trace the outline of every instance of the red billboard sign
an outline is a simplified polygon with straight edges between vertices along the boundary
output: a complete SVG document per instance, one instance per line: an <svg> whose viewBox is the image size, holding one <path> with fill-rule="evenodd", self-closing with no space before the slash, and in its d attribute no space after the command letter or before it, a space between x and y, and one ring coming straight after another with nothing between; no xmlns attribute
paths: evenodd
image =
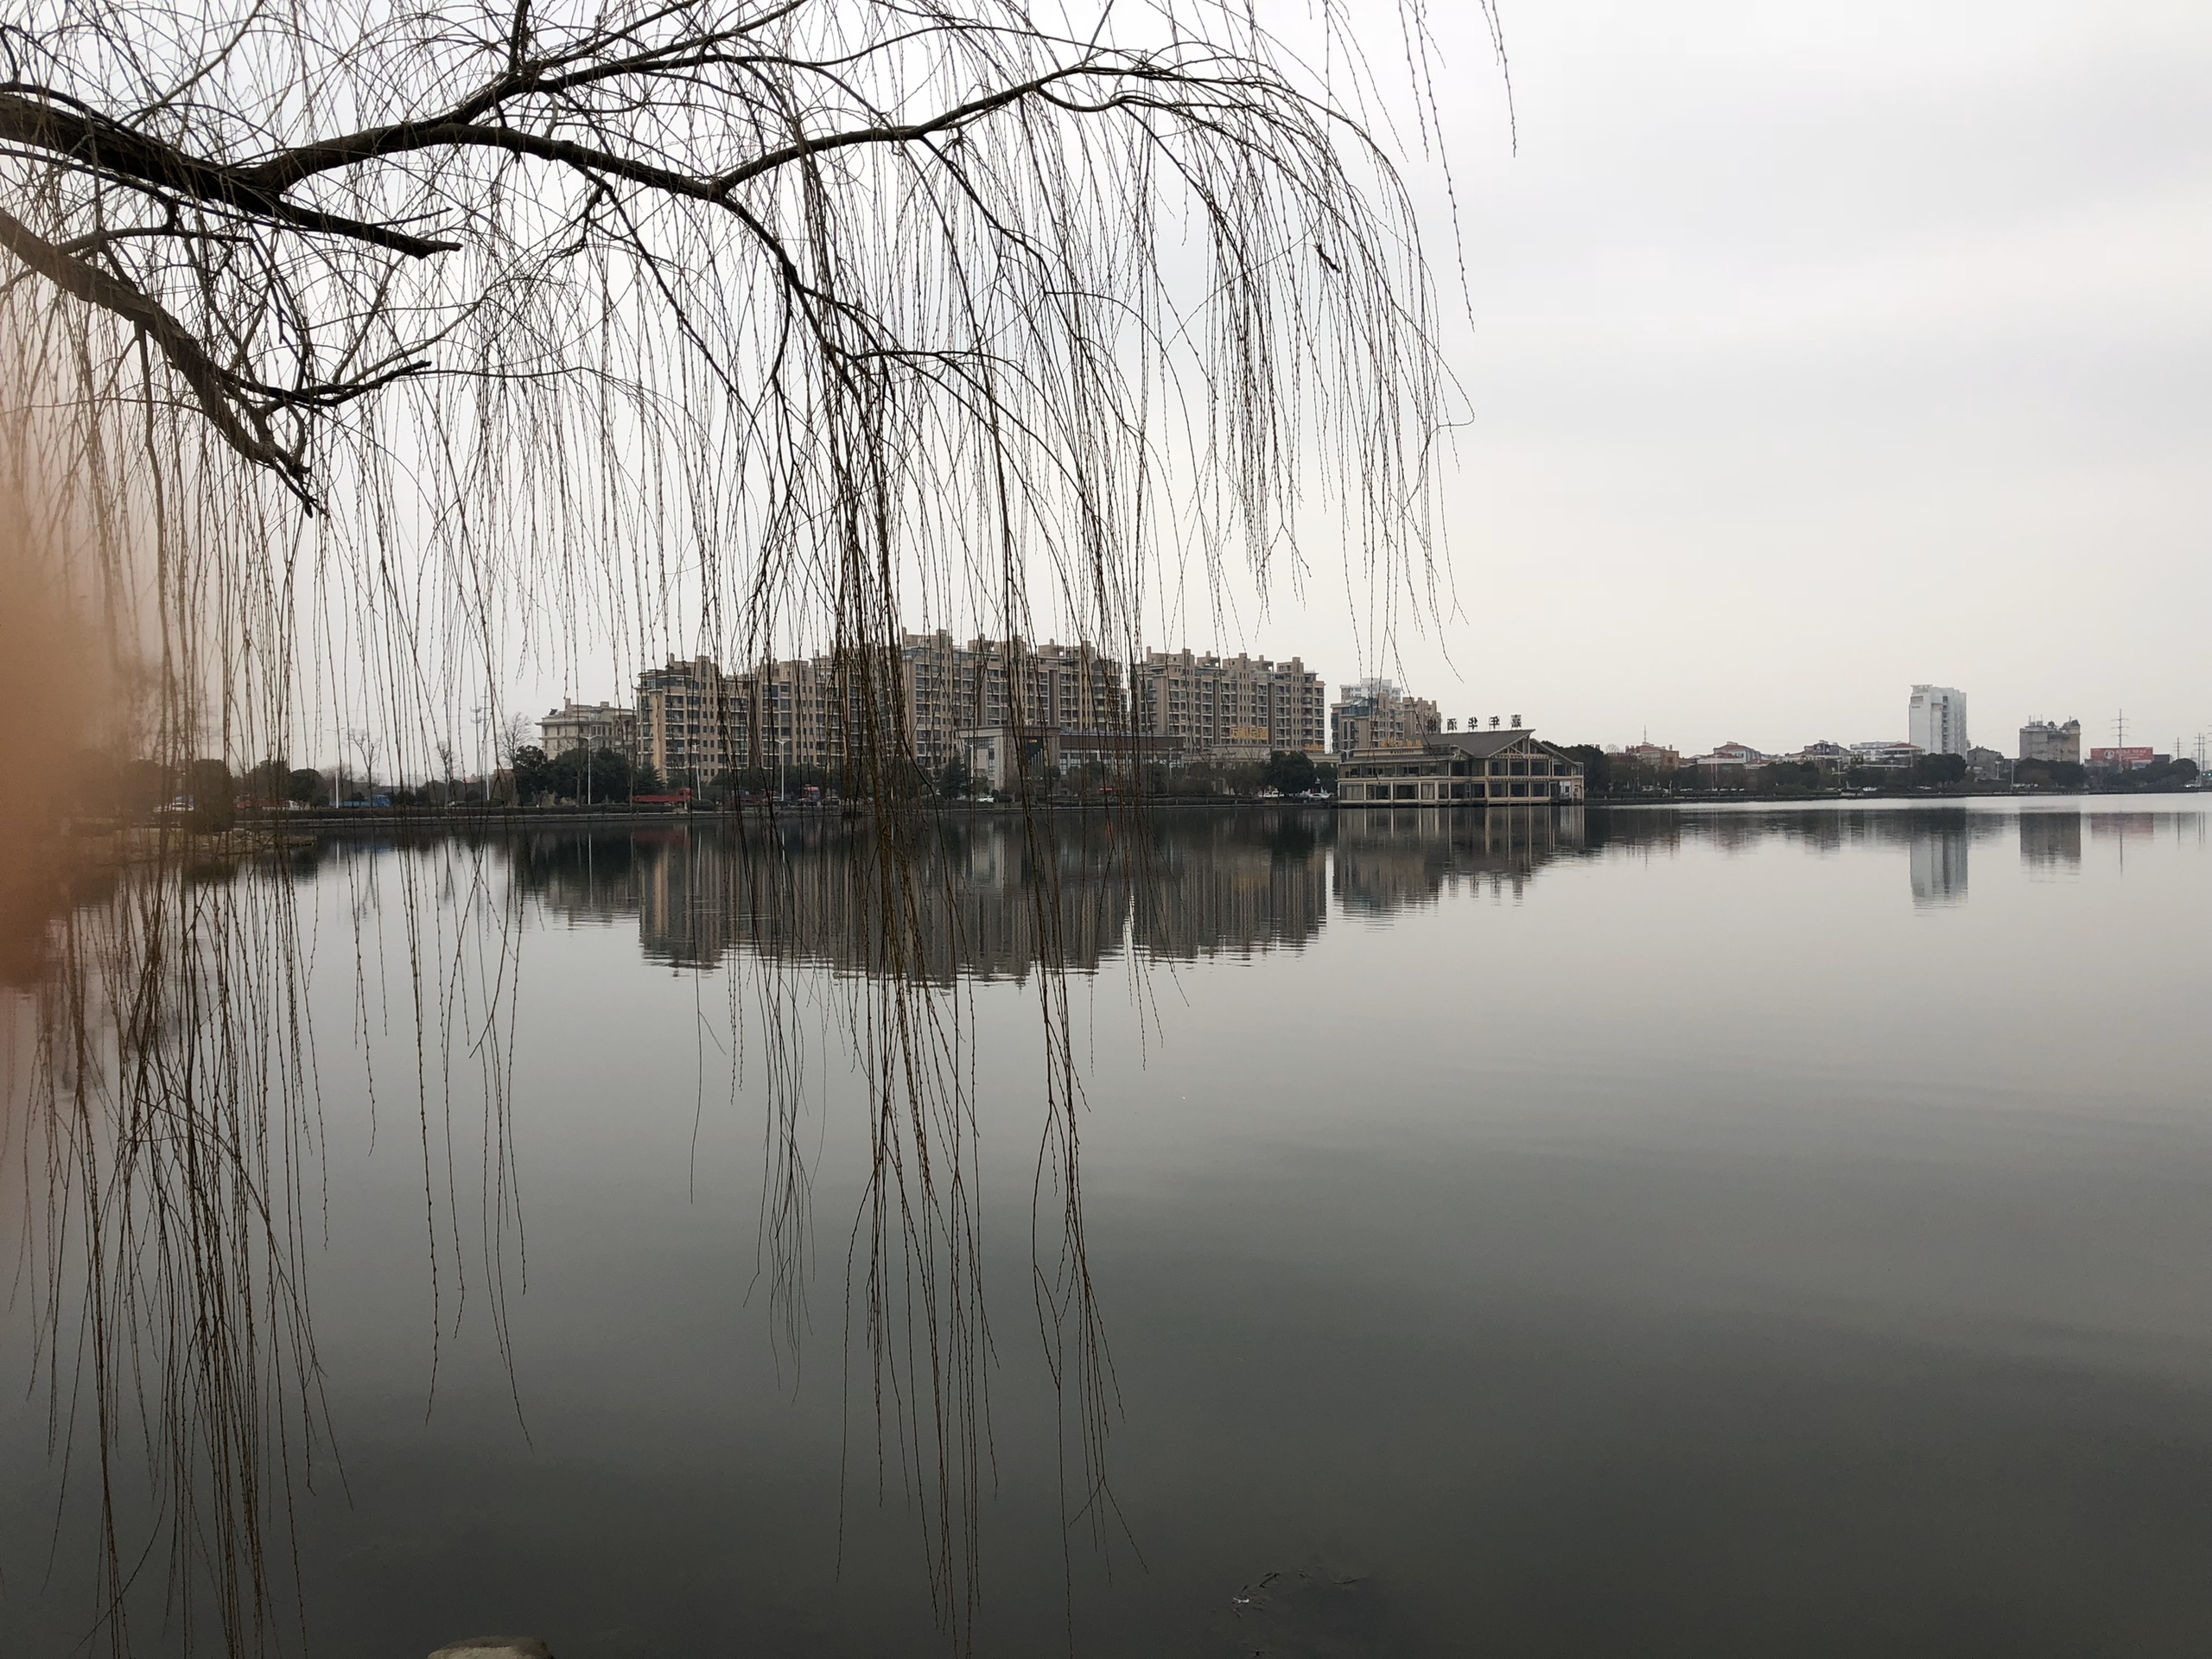
<svg viewBox="0 0 2212 1659"><path fill-rule="evenodd" d="M2096 766L2126 769L2145 769L2152 765L2154 751L2147 747L2092 747L2090 753L2090 764Z"/></svg>

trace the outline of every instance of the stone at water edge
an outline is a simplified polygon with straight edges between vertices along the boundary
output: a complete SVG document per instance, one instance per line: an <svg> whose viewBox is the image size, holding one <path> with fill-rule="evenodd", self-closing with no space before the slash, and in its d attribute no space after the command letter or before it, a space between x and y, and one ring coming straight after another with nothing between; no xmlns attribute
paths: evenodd
<svg viewBox="0 0 2212 1659"><path fill-rule="evenodd" d="M524 1637L487 1637L470 1638L443 1647L430 1655L429 1659L553 1659L549 1648L541 1639Z"/></svg>

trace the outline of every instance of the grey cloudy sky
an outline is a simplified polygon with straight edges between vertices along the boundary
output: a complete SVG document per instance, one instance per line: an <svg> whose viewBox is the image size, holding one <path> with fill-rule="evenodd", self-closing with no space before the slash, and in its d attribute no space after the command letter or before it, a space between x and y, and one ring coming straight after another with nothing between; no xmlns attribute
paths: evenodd
<svg viewBox="0 0 2212 1659"><path fill-rule="evenodd" d="M1401 677L1457 715L1520 713L1558 740L1631 742L1643 734L1694 751L1732 738L1779 750L1816 739L1903 738L1909 684L1926 679L1966 690L1974 738L2010 752L2022 720L2078 715L2096 744L2124 707L2131 738L2165 748L2212 726L2212 6L2202 0L1866 0L1813 5L1784 0L1503 0L1520 145L1510 144L1503 85L1473 6L1437 7L1446 146L1453 168L1471 310L1459 305L1440 173L1413 169L1449 315L1448 354L1471 408L1445 488L1457 614L1401 644ZM1152 644L1300 654L1335 685L1365 670L1326 524L1303 526L1313 575L1302 601L1280 583L1263 620L1249 590L1229 595L1241 627L1217 635L1210 620ZM520 698L541 708L564 690L557 669ZM1377 62L1395 46L1387 7L1376 0ZM1212 598L1185 583L1179 605L1203 620Z"/></svg>
<svg viewBox="0 0 2212 1659"><path fill-rule="evenodd" d="M1929 679L1966 690L1976 738L2008 750L2021 720L2078 715L2098 743L2124 705L2132 738L2164 747L2212 724L2206 631L2212 614L2212 5L2132 0L2094 5L1948 0L1820 5L1715 1L1510 0L1504 13L1521 143L1513 156L1478 18L1442 18L1454 91L1446 112L1474 308L1451 348L1475 412L1448 494L1459 619L1403 648L1408 678L1456 712L1523 712L1555 738L1793 746L1814 738L1903 737L1908 683ZM1321 583L1306 607L1281 601L1254 641L1346 678L1357 653Z"/></svg>

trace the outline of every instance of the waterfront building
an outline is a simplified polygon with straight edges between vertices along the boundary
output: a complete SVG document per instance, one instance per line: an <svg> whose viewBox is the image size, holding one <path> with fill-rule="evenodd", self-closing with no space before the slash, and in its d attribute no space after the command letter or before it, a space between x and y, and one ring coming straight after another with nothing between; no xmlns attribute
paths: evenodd
<svg viewBox="0 0 2212 1659"><path fill-rule="evenodd" d="M1185 760L1263 763L1272 753L1325 753L1326 690L1318 673L1309 672L1298 657L1277 662L1263 658L1197 655L1186 650L1178 652L1149 652L1130 668L1131 717L1135 731L1177 743Z"/></svg>
<svg viewBox="0 0 2212 1659"><path fill-rule="evenodd" d="M1340 701L1329 712L1330 749L1340 755L1400 745L1417 747L1445 728L1435 702L1409 695L1387 679L1370 678L1341 687ZM1477 722L1471 718L1468 728L1474 729Z"/></svg>
<svg viewBox="0 0 2212 1659"><path fill-rule="evenodd" d="M2150 747L2094 747L2089 753L2089 765L2094 768L2113 771L2139 771L2149 769L2157 760L2171 758L2158 755Z"/></svg>
<svg viewBox="0 0 2212 1659"><path fill-rule="evenodd" d="M1617 762L1658 774L1669 774L1680 769L1682 764L1681 753L1675 749L1644 741L1616 751Z"/></svg>
<svg viewBox="0 0 2212 1659"><path fill-rule="evenodd" d="M591 705L568 702L540 719L541 747L549 759L582 748L594 753L607 749L626 756L637 753L639 729L635 710L604 702Z"/></svg>
<svg viewBox="0 0 2212 1659"><path fill-rule="evenodd" d="M1850 748L1831 741L1822 740L1806 745L1793 756L1785 757L1824 771L1847 770L1853 758Z"/></svg>
<svg viewBox="0 0 2212 1659"><path fill-rule="evenodd" d="M1987 783L2000 783L2006 780L2011 763L1999 752L1986 747L1974 747L1968 750L1966 757L1968 772L1976 781Z"/></svg>
<svg viewBox="0 0 2212 1659"><path fill-rule="evenodd" d="M1910 700L1908 740L1924 753L1964 755L1971 746L1967 736L1966 695L1955 689L1917 683L1912 688Z"/></svg>
<svg viewBox="0 0 2212 1659"><path fill-rule="evenodd" d="M1057 728L1003 725L964 728L956 734L957 750L975 788L994 791L1004 791L1023 779L1036 779L1062 767Z"/></svg>
<svg viewBox="0 0 2212 1659"><path fill-rule="evenodd" d="M1731 768L1741 770L1770 763L1770 757L1751 746L1731 740L1718 746L1710 753L1693 757L1689 765L1710 771Z"/></svg>
<svg viewBox="0 0 2212 1659"><path fill-rule="evenodd" d="M1882 769L1908 769L1925 751L1916 744L1889 740L1878 740L1854 743L1851 747L1851 766Z"/></svg>
<svg viewBox="0 0 2212 1659"><path fill-rule="evenodd" d="M1437 732L1414 745L1399 741L1344 754L1339 764L1338 798L1340 805L1484 804L1526 804L1537 801L1581 803L1585 793L1584 766L1560 748L1536 738L1529 728Z"/></svg>
<svg viewBox="0 0 2212 1659"><path fill-rule="evenodd" d="M2079 719L2070 719L2062 726L2047 720L2032 721L2019 728L2018 759L2024 761L2056 762L2079 764L2082 760L2082 728Z"/></svg>

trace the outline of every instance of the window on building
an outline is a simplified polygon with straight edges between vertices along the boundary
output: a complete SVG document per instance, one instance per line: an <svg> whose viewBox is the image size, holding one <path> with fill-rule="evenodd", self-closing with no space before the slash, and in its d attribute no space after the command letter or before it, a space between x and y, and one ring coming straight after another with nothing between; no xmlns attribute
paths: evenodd
<svg viewBox="0 0 2212 1659"><path fill-rule="evenodd" d="M1517 760L1510 763L1510 772L1511 776L1521 777L1528 775L1529 763L1522 760Z"/></svg>
<svg viewBox="0 0 2212 1659"><path fill-rule="evenodd" d="M1514 797L1527 797L1529 792L1529 785L1525 783L1516 783L1510 787Z"/></svg>
<svg viewBox="0 0 2212 1659"><path fill-rule="evenodd" d="M1408 800L1417 798L1417 785L1402 783L1395 785L1395 795L1397 799Z"/></svg>

